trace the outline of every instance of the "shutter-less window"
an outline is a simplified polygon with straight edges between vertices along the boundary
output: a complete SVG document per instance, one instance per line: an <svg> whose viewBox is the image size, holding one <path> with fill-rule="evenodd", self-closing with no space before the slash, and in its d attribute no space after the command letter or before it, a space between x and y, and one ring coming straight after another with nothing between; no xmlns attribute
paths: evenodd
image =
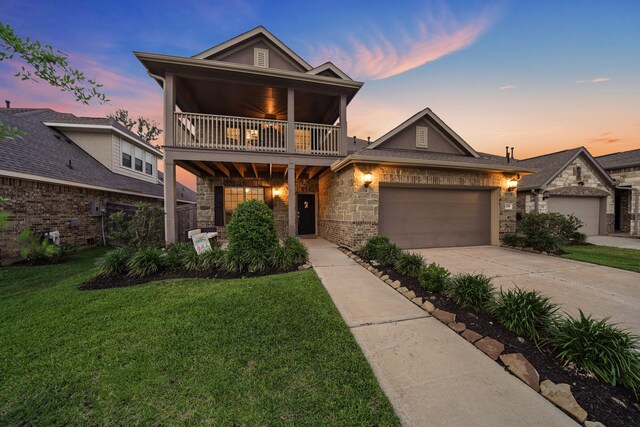
<svg viewBox="0 0 640 427"><path fill-rule="evenodd" d="M419 148L428 148L428 129L427 127L417 126L416 129L416 147Z"/></svg>
<svg viewBox="0 0 640 427"><path fill-rule="evenodd" d="M256 67L267 68L269 67L269 50L260 48L254 48L254 64Z"/></svg>

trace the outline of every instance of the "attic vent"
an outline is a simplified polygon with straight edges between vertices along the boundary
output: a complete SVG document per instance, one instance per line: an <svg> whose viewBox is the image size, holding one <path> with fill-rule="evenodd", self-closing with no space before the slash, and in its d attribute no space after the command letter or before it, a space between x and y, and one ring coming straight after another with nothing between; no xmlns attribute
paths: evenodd
<svg viewBox="0 0 640 427"><path fill-rule="evenodd" d="M416 128L416 147L419 148L428 148L428 127L418 126Z"/></svg>
<svg viewBox="0 0 640 427"><path fill-rule="evenodd" d="M254 66L262 68L268 68L269 66L269 50L267 49L258 48L254 48Z"/></svg>

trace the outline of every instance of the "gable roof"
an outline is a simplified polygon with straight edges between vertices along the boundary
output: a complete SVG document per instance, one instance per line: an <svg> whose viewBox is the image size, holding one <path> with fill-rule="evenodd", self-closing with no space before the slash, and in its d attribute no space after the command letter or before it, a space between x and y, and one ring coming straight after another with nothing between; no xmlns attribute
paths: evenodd
<svg viewBox="0 0 640 427"><path fill-rule="evenodd" d="M281 50L292 60L306 71L312 70L312 66L270 32L264 27L261 25L255 28L224 42L212 47L192 56L195 59L206 59L212 56L230 49L247 41L255 37L262 36Z"/></svg>
<svg viewBox="0 0 640 427"><path fill-rule="evenodd" d="M468 144L433 112L430 108L425 108L414 115L378 139L366 148L369 149L375 149L386 141L420 120L425 117L429 117L434 122L455 142L465 151L471 156L477 158L481 157L479 153L477 152Z"/></svg>
<svg viewBox="0 0 640 427"><path fill-rule="evenodd" d="M588 161L610 185L615 185L612 179L607 173L584 147L577 147L577 148L566 150L517 161L518 164L528 167L538 169L538 172L532 175L524 176L519 183L518 190L522 191L536 189L545 187L563 171L580 155L584 155Z"/></svg>
<svg viewBox="0 0 640 427"><path fill-rule="evenodd" d="M325 63L308 71L307 70L307 74L318 75L324 72L328 71L335 75L336 77L341 78L345 80L352 80L348 75L341 70L334 64L329 61Z"/></svg>
<svg viewBox="0 0 640 427"><path fill-rule="evenodd" d="M606 170L623 168L635 166L640 166L640 149L635 149L629 151L614 153L597 157L595 158L598 163Z"/></svg>
<svg viewBox="0 0 640 427"><path fill-rule="evenodd" d="M114 173L86 152L58 130L42 123L61 114L49 109L12 109L0 108L0 122L14 126L25 133L22 137L11 140L2 141L2 154L0 158L0 174L28 179L42 178L52 182L68 185L75 185L107 191L112 191L160 199L164 196L163 184L149 182ZM196 202L195 192L179 184L178 194L185 195L179 201Z"/></svg>

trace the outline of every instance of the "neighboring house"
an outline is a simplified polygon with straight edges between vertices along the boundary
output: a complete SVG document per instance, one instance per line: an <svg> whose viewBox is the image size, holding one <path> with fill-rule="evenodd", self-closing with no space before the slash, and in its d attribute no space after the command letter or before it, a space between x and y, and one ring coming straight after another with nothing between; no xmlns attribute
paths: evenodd
<svg viewBox="0 0 640 427"><path fill-rule="evenodd" d="M14 126L26 134L16 140L0 140L0 195L10 200L6 209L10 211L9 228L0 231L0 256L4 259L18 256L17 233L26 228L37 234L54 231L60 231L62 242L88 245L100 243L102 239L102 224L101 210L117 205L134 205L140 202L163 203L163 185L159 179L158 163L162 157L162 153L123 126L108 118L88 118L59 113L49 109L1 108L0 122ZM178 184L178 202L195 204L195 192Z"/></svg>
<svg viewBox="0 0 640 427"><path fill-rule="evenodd" d="M580 147L518 161L519 166L537 169L537 173L523 177L519 183L518 194L518 210L519 214L533 212L556 212L564 214L572 214L581 219L584 225L580 231L588 235L605 235L613 231L614 221L614 181L584 147Z"/></svg>
<svg viewBox="0 0 640 427"><path fill-rule="evenodd" d="M500 234L515 231L515 191L508 184L528 171L504 158L478 153L429 109L421 111L370 145L347 137L347 106L363 84L352 79L330 62L314 68L264 28L257 28L191 57L135 52L147 71L164 89L166 239L170 243L176 241L175 167L180 166L197 175L198 226L203 227L216 226L222 234L238 203L250 199L262 199L273 209L281 235L318 235L336 243L354 248L373 235L386 234L403 247L451 246L498 244Z"/></svg>
<svg viewBox="0 0 640 427"><path fill-rule="evenodd" d="M640 149L636 149L628 151L601 156L596 158L599 164L616 180L615 199L615 215L614 228L615 232L628 233L633 236L640 236Z"/></svg>

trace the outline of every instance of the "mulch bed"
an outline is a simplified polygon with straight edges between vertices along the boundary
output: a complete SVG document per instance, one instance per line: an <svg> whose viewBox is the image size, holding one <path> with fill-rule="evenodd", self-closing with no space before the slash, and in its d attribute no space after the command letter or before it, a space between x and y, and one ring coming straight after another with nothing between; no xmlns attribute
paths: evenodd
<svg viewBox="0 0 640 427"><path fill-rule="evenodd" d="M576 400L588 413L588 420L601 422L608 427L640 426L640 399L634 397L633 391L620 387L614 387L606 384L590 376L569 367L563 367L561 362L555 358L553 352L546 348L539 348L529 340L521 337L507 330L489 316L468 308L463 308L442 294L434 294L421 287L416 279L399 274L393 270L382 266L374 266L393 280L399 280L403 286L414 292L418 296L433 303L436 308L456 314L456 322L463 322L468 329L474 330L484 336L489 336L503 343L505 347L504 353L520 353L537 369L541 381L548 379L556 383L565 383L571 385L571 390Z"/></svg>
<svg viewBox="0 0 640 427"><path fill-rule="evenodd" d="M205 271L191 271L182 269L178 270L164 270L152 275L141 277L131 277L126 275L106 276L98 276L86 282L79 286L79 290L95 290L115 288L134 286L155 281L174 279L231 279L257 277L286 273L298 270L297 267L287 270L268 269L260 272L254 272L232 273L224 271L213 270Z"/></svg>

